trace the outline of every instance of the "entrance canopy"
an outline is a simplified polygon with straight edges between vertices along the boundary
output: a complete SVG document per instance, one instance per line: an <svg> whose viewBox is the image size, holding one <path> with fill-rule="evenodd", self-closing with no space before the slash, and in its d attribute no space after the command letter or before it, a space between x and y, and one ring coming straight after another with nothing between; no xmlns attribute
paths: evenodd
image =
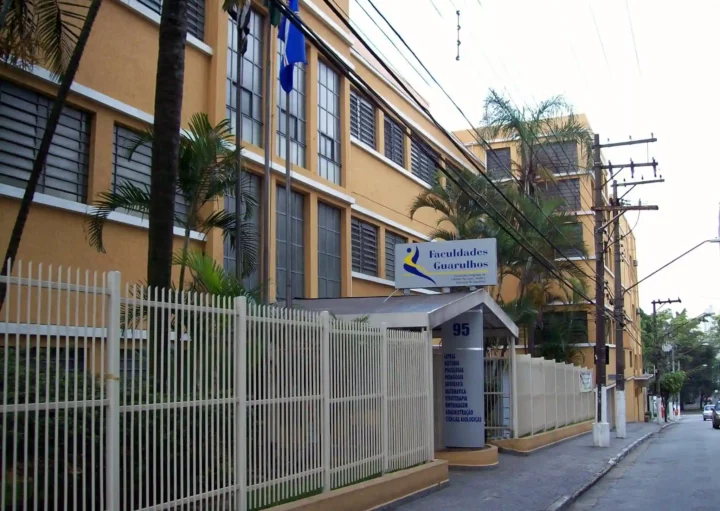
<svg viewBox="0 0 720 511"><path fill-rule="evenodd" d="M507 336L518 337L518 328L500 307L484 289L473 291L428 295L404 295L385 297L368 297L309 299L295 299L294 303L298 308L315 311L329 311L340 319L349 320L366 317L371 325L379 326L384 322L388 328L439 328L444 323L466 312L483 310L484 336Z"/></svg>

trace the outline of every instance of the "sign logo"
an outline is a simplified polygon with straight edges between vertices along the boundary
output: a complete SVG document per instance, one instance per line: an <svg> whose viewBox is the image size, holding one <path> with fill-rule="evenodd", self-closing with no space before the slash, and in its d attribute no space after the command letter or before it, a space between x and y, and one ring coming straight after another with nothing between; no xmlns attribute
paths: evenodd
<svg viewBox="0 0 720 511"><path fill-rule="evenodd" d="M435 280L428 276L427 271L421 266L417 264L420 255L419 250L416 246L413 251L413 247L408 247L407 250L408 255L404 259L403 267L405 271L411 274L427 280L434 284L436 284Z"/></svg>

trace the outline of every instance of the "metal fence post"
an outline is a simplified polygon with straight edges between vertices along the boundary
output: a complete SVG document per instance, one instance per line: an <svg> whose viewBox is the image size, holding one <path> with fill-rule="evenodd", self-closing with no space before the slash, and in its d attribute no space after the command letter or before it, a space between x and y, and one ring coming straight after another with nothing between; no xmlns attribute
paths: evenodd
<svg viewBox="0 0 720 511"><path fill-rule="evenodd" d="M388 471L389 461L388 455L389 453L389 439L388 416L388 353L389 345L387 328L386 323L381 323L382 344L381 351L381 392L382 396L381 401L382 405L381 414L382 457L382 470L384 474Z"/></svg>
<svg viewBox="0 0 720 511"><path fill-rule="evenodd" d="M426 389L427 395L427 410L426 427L427 433L426 437L427 445L427 462L434 460L434 414L433 375L433 337L432 328L428 325L426 332L427 338L426 363L426 371L427 385Z"/></svg>
<svg viewBox="0 0 720 511"><path fill-rule="evenodd" d="M534 395L533 391L534 381L533 360L530 354L529 365L529 372L530 376L528 380L529 382L530 405L531 425L531 436L534 435Z"/></svg>
<svg viewBox="0 0 720 511"><path fill-rule="evenodd" d="M330 398L331 400L330 390L330 314L326 311L321 312L322 334L322 346L321 344L322 356L321 370L323 407L322 420L322 456L323 478L323 492L329 492L331 489L331 448L332 442L331 435Z"/></svg>
<svg viewBox="0 0 720 511"><path fill-rule="evenodd" d="M236 451L235 468L237 493L236 500L239 511L247 511L247 505L247 396L247 301L245 297L236 297L234 301L235 317L235 388L236 392L235 407L236 422L235 427L235 447Z"/></svg>
<svg viewBox="0 0 720 511"><path fill-rule="evenodd" d="M108 401L106 447L107 458L106 463L106 510L111 511L120 510L120 449L119 374L120 343L121 327L120 321L121 301L120 291L121 287L121 274L117 272L109 272L107 279L107 290L109 294L107 305L107 363L106 386Z"/></svg>
<svg viewBox="0 0 720 511"><path fill-rule="evenodd" d="M511 345L511 379L512 391L511 395L512 405L512 416L513 438L519 438L519 425L518 408L519 390L517 384L517 365L516 340L515 336L512 336Z"/></svg>
<svg viewBox="0 0 720 511"><path fill-rule="evenodd" d="M558 429L559 427L559 405L558 384L557 375L559 363L555 362L553 363L554 373L554 386L555 398L556 424L555 428Z"/></svg>

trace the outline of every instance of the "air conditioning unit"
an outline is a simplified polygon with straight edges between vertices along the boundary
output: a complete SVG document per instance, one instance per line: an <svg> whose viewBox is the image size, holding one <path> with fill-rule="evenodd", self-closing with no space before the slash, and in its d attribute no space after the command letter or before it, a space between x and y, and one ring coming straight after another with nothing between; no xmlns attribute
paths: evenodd
<svg viewBox="0 0 720 511"><path fill-rule="evenodd" d="M638 260L634 259L636 260L633 260L633 265L634 267L638 267Z"/></svg>

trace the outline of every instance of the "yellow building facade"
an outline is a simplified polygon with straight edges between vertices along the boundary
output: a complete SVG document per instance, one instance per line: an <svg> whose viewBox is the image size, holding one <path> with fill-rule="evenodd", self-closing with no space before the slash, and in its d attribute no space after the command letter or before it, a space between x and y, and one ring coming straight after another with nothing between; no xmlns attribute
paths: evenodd
<svg viewBox="0 0 720 511"><path fill-rule="evenodd" d="M265 145L270 144L271 164L269 226L257 218L258 231L269 238L268 290L271 300L282 297L285 279L285 114L291 117L291 155L293 178L293 279L296 297L391 295L394 290L394 244L428 240L439 219L433 211L422 210L410 219L409 210L413 199L433 182L437 166L473 167L391 77L363 49L322 1L300 1L301 17L333 51L397 111L401 118L387 115L353 89L350 82L310 44L307 48L308 65L297 70L290 105L286 105L277 80L279 46L275 35L266 30L264 1L254 2L248 49L243 66L243 133L246 167L261 198ZM106 0L100 10L54 140L46 174L40 182L18 254L21 260L101 271L119 270L125 282L140 282L146 278L147 219L118 212L112 214L105 229L105 254L89 246L85 226L93 199L126 179L149 184L149 157L129 162L123 150L131 135L152 126L160 3L156 0ZM0 246L6 247L57 83L43 67L22 70L3 65L0 69ZM205 112L213 124L234 116L237 71L234 67L235 27L218 0L190 0L191 20L187 37L182 122L185 127L193 114ZM625 302L629 321L626 342L628 402L637 394L631 381L642 368L636 289ZM207 233L191 232L191 249L204 251L230 269L234 257L218 229ZM591 199L592 177L584 171L566 178L580 180L577 214L588 233L592 230ZM636 278L634 237L630 233L625 240L623 275L626 286ZM264 68L267 51L272 57L271 118L264 119ZM594 322L589 313L584 365L593 366ZM458 132L482 164L487 162L485 151ZM608 321L611 350L608 374L614 374L614 330ZM271 123L271 139L263 140L265 122ZM518 158L510 141L496 146L509 148L511 158ZM607 267L608 288L613 290L613 268ZM349 13L349 0L335 0L342 10ZM176 249L181 247L182 230L176 226ZM628 420L641 419L639 406L635 415L628 411ZM592 272L594 261L578 260ZM428 142L426 147L419 147L418 137ZM624 234L631 230L623 218ZM220 200L213 209L226 207ZM589 233L585 239L592 251Z"/></svg>
<svg viewBox="0 0 720 511"><path fill-rule="evenodd" d="M538 183L536 189L537 196L560 200L565 203L563 209L577 221L587 252L587 256L575 252L562 254L562 259L572 260L588 277L585 281L587 288L585 294L595 299L595 267L596 257L593 233L595 229L595 217L592 209L595 184L592 168L586 166L587 156L578 144L558 141L552 136L537 141L542 147L536 152L544 168L553 170L553 179ZM636 241L632 229L636 213L620 216L621 253L621 282L623 290L631 288L625 295L624 309L625 323L624 345L627 415L628 421L642 421L646 409L644 387L647 381L642 372L642 350L639 308L639 288L633 286L638 282ZM489 140L489 149L476 133L465 130L454 133L485 166L489 174L500 182L511 181L510 170L516 175L521 158L516 140ZM612 224L604 229L604 248L605 283L607 366L606 370L608 386L612 387L616 379L616 323L613 317L615 286L614 254ZM577 363L594 369L596 338L595 309L586 302L565 303L558 301L551 304L545 314L562 311L579 315L575 320L584 323L585 331L574 345L578 352ZM517 281L510 277L503 285L502 294L505 299L511 299L517 295ZM603 199L606 206L613 192L607 181L610 176L604 171ZM581 115L580 120L590 128L587 119ZM605 223L613 217L608 211Z"/></svg>

